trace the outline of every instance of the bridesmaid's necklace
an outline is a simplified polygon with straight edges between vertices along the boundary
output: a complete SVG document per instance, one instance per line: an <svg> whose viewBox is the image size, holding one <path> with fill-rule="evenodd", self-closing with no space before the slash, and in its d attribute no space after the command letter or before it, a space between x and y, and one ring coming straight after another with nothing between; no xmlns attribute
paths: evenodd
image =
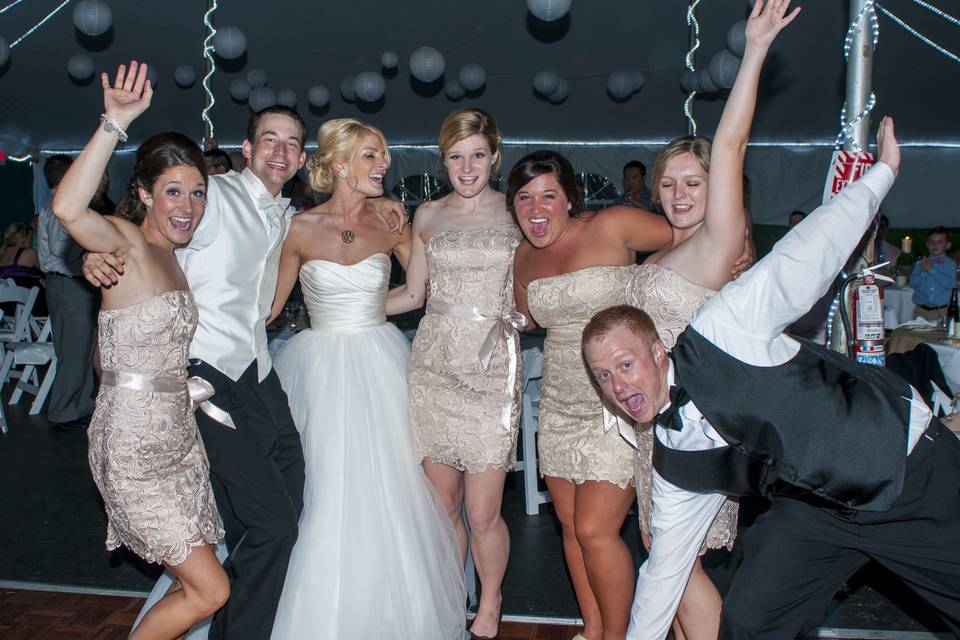
<svg viewBox="0 0 960 640"><path fill-rule="evenodd" d="M354 242L356 238L354 231L347 229L343 229L338 225L331 219L331 221L337 230L340 231L340 238L342 242L346 244L350 244Z"/></svg>

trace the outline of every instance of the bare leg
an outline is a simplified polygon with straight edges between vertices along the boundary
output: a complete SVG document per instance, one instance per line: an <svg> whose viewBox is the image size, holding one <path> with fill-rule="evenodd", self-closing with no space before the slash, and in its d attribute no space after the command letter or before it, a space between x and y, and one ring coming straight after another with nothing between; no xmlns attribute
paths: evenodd
<svg viewBox="0 0 960 640"><path fill-rule="evenodd" d="M694 564L684 592L681 598L677 614L677 620L686 640L716 640L718 635L722 604L722 600L718 591L703 568L699 557Z"/></svg>
<svg viewBox="0 0 960 640"><path fill-rule="evenodd" d="M510 541L507 526L501 515L501 508L506 471L500 470L490 470L478 473L467 473L465 477L465 496L467 517L470 525L471 545L481 586L481 593L477 614L470 628L472 632L481 637L495 637L498 633L501 605L501 586L508 562Z"/></svg>
<svg viewBox="0 0 960 640"><path fill-rule="evenodd" d="M461 563L465 565L467 552L468 536L462 517L462 509L464 497L464 473L454 468L444 464L431 462L424 460L422 466L427 476L437 491L448 516L454 527L461 556Z"/></svg>
<svg viewBox="0 0 960 640"><path fill-rule="evenodd" d="M222 607L229 597L229 581L211 546L195 546L184 562L177 565L165 565L177 578L180 588L171 588L164 597L151 608L131 635L131 640L170 640L182 636L197 622L213 614Z"/></svg>
<svg viewBox="0 0 960 640"><path fill-rule="evenodd" d="M569 481L554 477L546 477L545 480L557 515L560 521L562 529L564 555L571 578L584 626L583 636L588 640L601 640L603 631L600 609L590 585L580 545L577 539L574 523L575 499L576 485Z"/></svg>
<svg viewBox="0 0 960 640"><path fill-rule="evenodd" d="M620 535L620 531L628 511L635 500L635 491L631 486L624 489L605 481L588 481L575 487L575 531L582 553L587 576L601 614L603 640L624 640L628 626L635 585L635 572L631 554L628 547Z"/></svg>

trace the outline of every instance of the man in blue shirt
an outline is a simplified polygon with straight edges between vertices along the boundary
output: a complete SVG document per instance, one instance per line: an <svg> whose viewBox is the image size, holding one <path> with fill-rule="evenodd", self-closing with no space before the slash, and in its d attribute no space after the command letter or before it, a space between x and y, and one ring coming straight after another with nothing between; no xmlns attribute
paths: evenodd
<svg viewBox="0 0 960 640"><path fill-rule="evenodd" d="M914 314L929 320L938 320L944 317L952 290L956 285L956 263L946 255L951 246L949 238L950 232L946 227L938 226L930 231L926 244L930 256L915 263L910 279L910 285L914 290L913 301L916 306Z"/></svg>

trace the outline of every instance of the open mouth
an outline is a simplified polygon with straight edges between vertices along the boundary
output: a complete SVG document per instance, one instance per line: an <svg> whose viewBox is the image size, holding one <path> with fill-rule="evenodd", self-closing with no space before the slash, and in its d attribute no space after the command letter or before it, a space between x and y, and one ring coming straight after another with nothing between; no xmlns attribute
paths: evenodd
<svg viewBox="0 0 960 640"><path fill-rule="evenodd" d="M693 209L693 205L681 205L675 204L672 208L673 213L681 215L688 213Z"/></svg>
<svg viewBox="0 0 960 640"><path fill-rule="evenodd" d="M271 168L278 171L286 171L288 167L288 164L283 162L267 161L266 165Z"/></svg>
<svg viewBox="0 0 960 640"><path fill-rule="evenodd" d="M382 173L371 173L369 176L372 181L378 184L382 184L384 176L384 174Z"/></svg>
<svg viewBox="0 0 960 640"><path fill-rule="evenodd" d="M627 398L618 398L619 403L632 415L638 415L643 409L645 404L643 396L641 393L637 393L626 397Z"/></svg>
<svg viewBox="0 0 960 640"><path fill-rule="evenodd" d="M467 186L472 186L480 179L476 176L459 176L457 179L462 185Z"/></svg>
<svg viewBox="0 0 960 640"><path fill-rule="evenodd" d="M189 231L192 226L193 222L193 218L187 217L170 217L169 219L171 224L176 230L181 231Z"/></svg>
<svg viewBox="0 0 960 640"><path fill-rule="evenodd" d="M541 237L545 235L549 224L549 218L529 218L528 220L531 234L538 237Z"/></svg>

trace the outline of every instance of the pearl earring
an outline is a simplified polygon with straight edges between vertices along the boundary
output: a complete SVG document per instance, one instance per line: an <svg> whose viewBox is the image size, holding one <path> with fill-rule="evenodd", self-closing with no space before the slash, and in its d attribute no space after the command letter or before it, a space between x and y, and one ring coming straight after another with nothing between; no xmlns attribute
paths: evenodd
<svg viewBox="0 0 960 640"><path fill-rule="evenodd" d="M348 176L348 172L345 168L341 168L338 173L338 174L341 178L345 178Z"/></svg>

